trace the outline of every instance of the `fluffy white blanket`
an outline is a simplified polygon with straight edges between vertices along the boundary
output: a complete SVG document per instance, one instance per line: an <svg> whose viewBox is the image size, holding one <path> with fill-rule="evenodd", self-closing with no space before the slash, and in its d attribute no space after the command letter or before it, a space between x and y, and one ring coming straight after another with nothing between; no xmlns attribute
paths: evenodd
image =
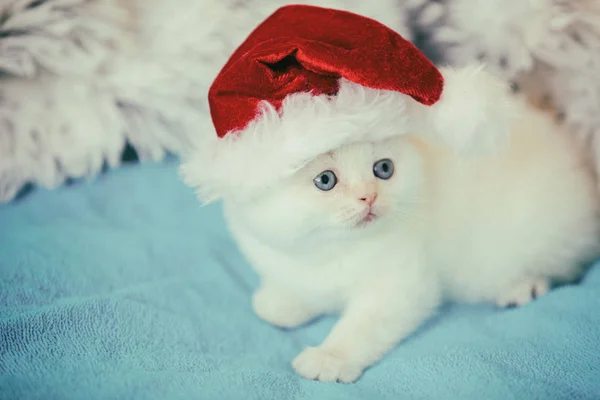
<svg viewBox="0 0 600 400"><path fill-rule="evenodd" d="M206 98L208 87L228 56L256 24L281 5L292 3L306 3L349 10L378 19L410 39L413 29L428 42L428 49L441 56L441 62L459 65L476 59L485 60L508 80L516 82L531 95L553 107L582 138L588 140L596 158L600 160L600 38L600 1L588 0L288 0L0 0L0 202L9 201L28 183L53 189L69 178L92 177L104 168L119 166L125 147L130 144L141 160L159 160L169 153L181 154L200 135L212 133Z"/></svg>

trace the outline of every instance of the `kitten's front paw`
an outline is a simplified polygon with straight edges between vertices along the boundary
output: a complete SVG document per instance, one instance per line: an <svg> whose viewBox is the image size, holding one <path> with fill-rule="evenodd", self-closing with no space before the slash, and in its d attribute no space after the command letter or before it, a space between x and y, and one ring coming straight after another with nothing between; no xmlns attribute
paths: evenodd
<svg viewBox="0 0 600 400"><path fill-rule="evenodd" d="M496 304L501 307L515 307L524 305L545 294L549 291L550 287L549 281L544 278L529 278L521 281L497 299Z"/></svg>
<svg viewBox="0 0 600 400"><path fill-rule="evenodd" d="M260 318L267 322L278 327L285 328L294 328L308 322L316 316L308 306L288 295L269 287L262 287L254 293L252 300L254 311Z"/></svg>
<svg viewBox="0 0 600 400"><path fill-rule="evenodd" d="M308 379L321 381L349 383L356 381L362 373L364 368L352 363L347 359L337 352L319 347L308 347L293 360L292 365L297 374Z"/></svg>

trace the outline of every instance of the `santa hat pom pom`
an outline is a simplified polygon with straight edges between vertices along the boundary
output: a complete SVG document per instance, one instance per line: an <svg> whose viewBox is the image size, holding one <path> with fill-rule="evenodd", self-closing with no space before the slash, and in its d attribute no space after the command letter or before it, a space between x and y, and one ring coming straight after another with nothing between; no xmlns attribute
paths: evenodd
<svg viewBox="0 0 600 400"><path fill-rule="evenodd" d="M448 67L440 68L444 81L444 88L440 100L428 108L418 104L417 123L426 135L432 136L461 155L468 156L489 154L507 145L510 137L510 126L516 114L516 108L508 85L485 70L483 65L453 69Z"/></svg>

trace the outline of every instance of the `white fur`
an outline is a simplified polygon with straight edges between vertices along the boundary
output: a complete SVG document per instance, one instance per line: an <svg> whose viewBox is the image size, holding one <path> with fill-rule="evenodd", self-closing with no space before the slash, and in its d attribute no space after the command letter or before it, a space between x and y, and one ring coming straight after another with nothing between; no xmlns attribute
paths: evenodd
<svg viewBox="0 0 600 400"><path fill-rule="evenodd" d="M512 125L510 144L492 155L464 160L451 149L407 135L373 143L355 143L321 156L251 200L225 197L225 211L231 230L239 245L260 276L261 284L253 298L254 309L259 317L275 325L289 328L299 326L324 313L341 312L341 318L323 342L302 352L293 362L294 369L304 377L326 381L351 382L427 318L441 301L493 302L501 305L524 304L547 291L550 280L569 281L579 274L579 264L596 254L598 247L598 203L594 180L569 137L546 116L522 106L527 115ZM332 170L340 180L332 191L323 192L314 187L312 179L324 170ZM376 179L372 172L373 162L390 157L395 163L395 173L390 180ZM361 199L375 193L379 195L371 211L380 217L366 226L359 223L369 208Z"/></svg>
<svg viewBox="0 0 600 400"><path fill-rule="evenodd" d="M444 78L444 87L442 95L438 102L428 107L415 102L411 104L413 113L419 116L413 118L420 122L419 129L453 149L460 155L480 155L495 151L507 144L509 133L509 128L511 121L516 114L516 109L510 96L508 85L503 81L486 70L483 65L470 65L457 69L449 67L439 68ZM485 134L480 133L485 130Z"/></svg>
<svg viewBox="0 0 600 400"><path fill-rule="evenodd" d="M258 23L279 7L291 3L286 0L125 0L1 0L0 5L0 73L4 74L0 86L0 202L9 201L27 182L53 189L68 178L93 177L106 165L113 167L119 165L124 147L129 142L142 160L160 160L168 153L184 153L198 135L213 135L206 96L210 84L229 56ZM393 0L370 2L359 0L300 0L295 3L316 4L353 11L379 20L410 39L405 10Z"/></svg>
<svg viewBox="0 0 600 400"><path fill-rule="evenodd" d="M548 280L556 282L572 281L581 271L581 262L590 261L597 253L600 233L598 215L600 202L594 187L595 178L574 138L554 123L551 117L529 107L525 102L520 102L523 116L514 123L509 148L487 158L463 160L441 148L427 147L426 156L430 167L429 184L430 206L427 211L429 224L429 262L439 275L447 298L460 301L477 302L483 301L506 305L511 302L522 304L531 299L533 287L539 296L546 291Z"/></svg>

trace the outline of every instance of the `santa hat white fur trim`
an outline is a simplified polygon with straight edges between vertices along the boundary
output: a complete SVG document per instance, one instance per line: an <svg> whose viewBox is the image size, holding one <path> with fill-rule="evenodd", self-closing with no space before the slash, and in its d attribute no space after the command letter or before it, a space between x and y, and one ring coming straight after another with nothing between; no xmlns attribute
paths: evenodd
<svg viewBox="0 0 600 400"><path fill-rule="evenodd" d="M363 141L377 141L409 132L408 116L405 111L406 96L398 92L374 90L341 79L339 92L334 96L319 95L315 96L308 93L299 93L287 96L279 112L267 102L262 103L258 116L241 131L231 132L221 139L213 136L198 144L197 149L183 162L180 171L185 184L195 188L201 201L207 203L223 198L247 199L285 178L292 175L317 156L347 144Z"/></svg>
<svg viewBox="0 0 600 400"><path fill-rule="evenodd" d="M337 96L314 96L309 93L296 93L286 98L279 112L268 103L264 102L257 117L243 131L231 132L221 139L211 135L201 142L182 164L180 171L184 182L197 190L197 195L203 203L210 203L221 198L248 199L296 172L316 156L347 144L364 141L376 141L408 133L428 137L449 147L464 155L485 154L508 143L511 118L514 114L509 88L503 82L484 71L483 67L468 67L458 70L441 68L445 81L443 96L434 106L426 106L401 93L371 89L342 79Z"/></svg>

